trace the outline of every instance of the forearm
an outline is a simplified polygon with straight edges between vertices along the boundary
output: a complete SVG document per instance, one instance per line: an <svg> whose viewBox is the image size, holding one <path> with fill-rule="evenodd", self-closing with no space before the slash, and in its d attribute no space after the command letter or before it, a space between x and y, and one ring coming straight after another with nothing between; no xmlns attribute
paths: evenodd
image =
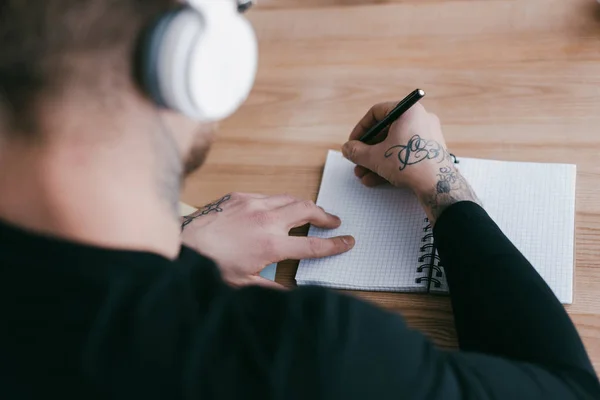
<svg viewBox="0 0 600 400"><path fill-rule="evenodd" d="M449 284L461 349L491 354L551 367L568 367L588 371L593 375L593 369L577 332L564 309L547 285L532 266L501 231L482 208L470 202L463 202L449 206L437 221L434 232L436 242Z"/></svg>

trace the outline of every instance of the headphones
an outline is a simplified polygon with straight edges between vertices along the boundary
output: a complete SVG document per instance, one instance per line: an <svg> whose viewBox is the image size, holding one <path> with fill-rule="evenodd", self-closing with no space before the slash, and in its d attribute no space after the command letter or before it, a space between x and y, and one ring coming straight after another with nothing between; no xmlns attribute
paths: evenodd
<svg viewBox="0 0 600 400"><path fill-rule="evenodd" d="M159 106L177 111L193 119L200 121L215 121L223 119L232 114L245 101L251 90L255 79L258 59L258 49L257 40L250 22L240 14L252 5L250 0L188 0L185 5L160 16L154 24L147 28L143 35L136 52L135 73L142 88L153 100Z"/></svg>

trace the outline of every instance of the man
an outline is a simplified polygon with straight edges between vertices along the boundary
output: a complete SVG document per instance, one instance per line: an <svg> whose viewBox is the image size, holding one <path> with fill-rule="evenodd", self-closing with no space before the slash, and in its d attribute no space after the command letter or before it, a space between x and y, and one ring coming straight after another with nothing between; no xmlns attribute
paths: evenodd
<svg viewBox="0 0 600 400"><path fill-rule="evenodd" d="M375 398L439 399L480 398L600 398L600 385L573 324L546 284L485 213L467 182L449 161L439 121L418 104L390 128L386 140L370 147L354 140L390 110L394 102L375 105L356 127L342 151L357 164L356 175L368 186L389 182L414 189L433 224L441 257L447 269L461 351L449 352L437 349L421 334L406 327L401 318L354 299L315 287L287 291L268 289L257 273L267 264L284 259L328 256L351 250L354 238L317 239L288 237L289 228L309 223L326 228L336 228L341 220L309 202L291 197L232 193L213 203L182 230L175 211L182 174L201 164L212 137L212 127L156 106L130 76L137 38L146 25L173 5L169 0L5 0L0 3L0 317L0 392L3 398L219 399L238 398ZM382 157L386 150L405 143L417 134L427 156ZM499 285L483 289L478 283L484 279Z"/></svg>

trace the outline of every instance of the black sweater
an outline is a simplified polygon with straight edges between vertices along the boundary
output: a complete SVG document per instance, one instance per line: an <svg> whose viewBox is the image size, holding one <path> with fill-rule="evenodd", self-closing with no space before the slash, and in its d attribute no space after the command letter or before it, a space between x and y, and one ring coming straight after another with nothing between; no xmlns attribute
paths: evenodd
<svg viewBox="0 0 600 400"><path fill-rule="evenodd" d="M305 288L283 292L254 287L236 290L224 285L213 262L184 247L175 263L149 253L101 249L34 235L0 223L0 398L5 399L47 398L108 399L335 399L600 399L600 386L581 341L566 312L539 275L479 206L465 201L449 207L440 218L433 232L448 276L461 351L441 351L419 332L408 328L402 318L355 299L320 288Z"/></svg>

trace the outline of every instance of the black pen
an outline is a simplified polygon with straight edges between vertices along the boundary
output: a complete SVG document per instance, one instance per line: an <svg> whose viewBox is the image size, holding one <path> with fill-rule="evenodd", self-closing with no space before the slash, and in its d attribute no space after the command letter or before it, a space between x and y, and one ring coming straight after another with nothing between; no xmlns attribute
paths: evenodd
<svg viewBox="0 0 600 400"><path fill-rule="evenodd" d="M387 127L398 119L421 99L425 96L425 92L420 89L416 89L400 102L398 104L388 115L368 130L359 140L364 143L367 143L379 134Z"/></svg>

